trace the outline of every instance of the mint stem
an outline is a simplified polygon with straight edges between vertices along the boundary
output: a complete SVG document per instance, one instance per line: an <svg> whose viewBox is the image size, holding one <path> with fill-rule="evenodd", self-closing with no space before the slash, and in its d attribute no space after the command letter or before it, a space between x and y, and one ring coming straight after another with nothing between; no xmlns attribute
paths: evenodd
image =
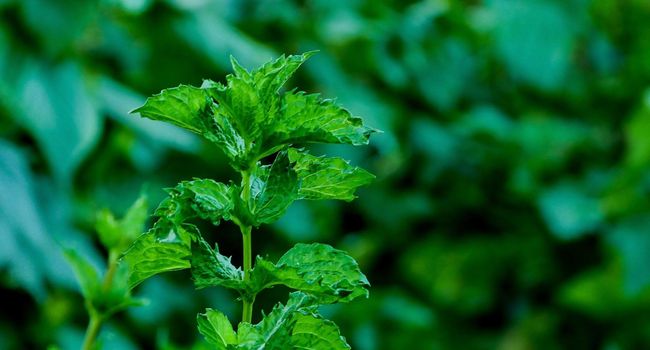
<svg viewBox="0 0 650 350"><path fill-rule="evenodd" d="M249 225L240 225L240 229L242 234L243 244L243 259L244 281L248 281L250 278L250 272L252 268L252 248L251 235L252 227ZM242 192L241 197L247 207L250 200L250 189L251 171L242 171ZM243 303L242 318L242 322L252 323L252 317L254 297L250 299L247 297L242 298Z"/></svg>
<svg viewBox="0 0 650 350"><path fill-rule="evenodd" d="M89 322L82 347L82 350L89 350L93 349L93 346L102 324L102 317L95 313L92 313Z"/></svg>
<svg viewBox="0 0 650 350"><path fill-rule="evenodd" d="M90 318L82 346L82 350L91 350L98 335L106 315L97 312L95 308L89 305L89 310ZM118 261L117 257L120 255L116 251L112 250L109 252L108 267L107 272L106 272L102 286L102 293L107 294L109 291L115 274L117 269Z"/></svg>
<svg viewBox="0 0 650 350"><path fill-rule="evenodd" d="M243 240L243 255L244 281L248 281L250 278L250 270L252 269L251 238L251 226L247 226L242 230ZM254 300L249 300L244 297L243 302L242 321L245 322L251 323L252 319L253 306Z"/></svg>

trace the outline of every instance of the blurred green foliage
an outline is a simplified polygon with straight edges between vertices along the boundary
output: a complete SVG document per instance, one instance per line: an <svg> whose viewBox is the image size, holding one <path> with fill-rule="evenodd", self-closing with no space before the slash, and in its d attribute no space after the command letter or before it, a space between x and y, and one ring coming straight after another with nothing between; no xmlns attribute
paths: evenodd
<svg viewBox="0 0 650 350"><path fill-rule="evenodd" d="M126 115L153 93L182 83L198 85L203 78L223 80L231 53L249 68L281 54L320 50L296 77L293 84L308 92L322 91L383 132L365 150L323 146L314 151L345 157L379 175L378 181L361 191L353 203L299 203L275 224L256 233L254 250L275 259L295 242L325 241L352 253L372 283L370 300L323 309L324 314L338 323L354 349L638 349L650 346L650 3L646 0L324 1L95 0L0 0L0 349L44 348L52 343L66 350L79 348L86 320L77 284L63 257L63 249L74 249L99 267L105 258L94 229L96 212L104 207L123 214L145 184L152 204L164 197L163 188L192 177L233 178L224 155L196 137L175 127ZM140 286L137 295L150 299L150 305L118 314L101 334L105 349L187 349L204 347L194 327L195 314L207 306L223 310L231 319L239 314L230 294L220 289L194 291L187 276L180 273L154 278ZM240 263L240 238L235 228L224 224L213 233L223 253ZM259 306L269 311L273 304L260 299Z"/></svg>

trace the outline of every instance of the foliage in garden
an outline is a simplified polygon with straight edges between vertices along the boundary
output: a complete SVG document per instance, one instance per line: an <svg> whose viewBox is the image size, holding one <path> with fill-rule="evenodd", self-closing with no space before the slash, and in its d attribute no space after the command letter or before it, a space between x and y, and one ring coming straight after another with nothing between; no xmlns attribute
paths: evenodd
<svg viewBox="0 0 650 350"><path fill-rule="evenodd" d="M180 127L127 115L151 94L183 82L200 88L203 79L230 74L230 53L249 70L283 53L321 51L293 75L290 85L331 98L384 133L365 148L310 143L307 158L325 154L345 159L378 175L373 185L360 188L355 202L296 200L276 222L255 229L254 251L275 267L289 246L318 241L349 252L372 283L372 298L319 307L320 314L336 323L353 349L536 349L640 349L650 342L649 203L648 188L650 96L650 9L646 0L334 1L126 1L73 1L0 0L0 247L0 348L42 348L55 343L63 349L79 349L88 320L73 272L63 252L74 250L102 273L109 254L95 232L97 210L106 206L122 217L146 182L149 203L158 203L173 193L191 197L189 188L174 188L180 182L208 178L227 186L241 186L239 173L229 166L253 149L234 149L232 157L201 136ZM216 308L234 323L241 311L238 292L223 287L194 290L190 282L192 268L156 275L139 284L133 295L148 299L150 304L113 314L98 337L106 349L203 349L205 342L195 329L197 313ZM191 220L209 244L239 267L243 260L239 227L221 219L218 228L198 216ZM255 314L290 307L286 285L277 285L256 295ZM303 155L287 153L289 161ZM262 164L273 164L271 155Z"/></svg>

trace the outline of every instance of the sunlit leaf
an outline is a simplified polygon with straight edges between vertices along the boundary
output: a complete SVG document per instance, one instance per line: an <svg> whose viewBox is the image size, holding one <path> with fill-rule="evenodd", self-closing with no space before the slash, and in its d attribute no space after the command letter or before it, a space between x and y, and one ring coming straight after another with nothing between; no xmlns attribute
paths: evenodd
<svg viewBox="0 0 650 350"><path fill-rule="evenodd" d="M282 104L280 113L271 129L271 133L264 142L270 145L316 142L321 143L343 143L355 145L364 145L368 143L369 136L377 130L364 125L361 118L352 116L349 111L335 104L332 100L322 99L319 94L308 94L292 91L285 93L282 97Z"/></svg>
<svg viewBox="0 0 650 350"><path fill-rule="evenodd" d="M291 340L291 345L296 349L324 350L345 349L350 349L350 347L341 335L338 327L335 323L331 321L310 313L296 313L294 316L295 323L292 331Z"/></svg>
<svg viewBox="0 0 650 350"><path fill-rule="evenodd" d="M123 259L128 265L129 271L129 287L133 288L144 280L158 273L178 270L190 268L191 244L192 236L198 235L197 229L190 225L177 225L165 220L159 220L152 229L140 236L124 254Z"/></svg>
<svg viewBox="0 0 650 350"><path fill-rule="evenodd" d="M143 106L134 109L131 113L137 113L146 118L168 122L184 128L199 134L205 133L205 127L202 120L199 115L206 112L210 105L207 95L203 89L185 85L180 86L163 90L158 94L148 98Z"/></svg>
<svg viewBox="0 0 650 350"><path fill-rule="evenodd" d="M355 199L354 192L358 187L368 184L373 181L375 177L364 169L358 167L352 166L346 161L340 158L326 157L317 157L292 148L288 150L289 160L294 164L293 168L296 172L300 181L299 192L300 197L306 199L337 199L349 201Z"/></svg>
<svg viewBox="0 0 650 350"><path fill-rule="evenodd" d="M228 318L222 313L216 310L210 309L206 309L206 313L197 315L198 327L199 331L212 346L217 350L224 350L232 348L231 345L237 345L237 336Z"/></svg>
<svg viewBox="0 0 650 350"><path fill-rule="evenodd" d="M288 251L274 264L262 258L258 257L251 275L253 291L257 291L277 285L284 285L290 288L295 289L313 296L320 303L347 302L362 296L367 297L369 283L366 277L360 270L355 260L346 253L328 245L316 243L310 244L299 243Z"/></svg>
<svg viewBox="0 0 650 350"><path fill-rule="evenodd" d="M119 250L123 250L139 236L143 232L144 224L147 218L148 206L146 197L142 196L135 201L121 220L116 220L112 213L107 210L100 211L97 216L96 229L103 244L108 248L114 248Z"/></svg>

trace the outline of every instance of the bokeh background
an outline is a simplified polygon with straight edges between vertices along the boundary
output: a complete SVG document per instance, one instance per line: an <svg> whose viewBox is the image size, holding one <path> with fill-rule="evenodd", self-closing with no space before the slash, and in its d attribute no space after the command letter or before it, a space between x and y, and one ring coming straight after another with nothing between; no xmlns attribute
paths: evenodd
<svg viewBox="0 0 650 350"><path fill-rule="evenodd" d="M370 299L323 310L338 323L354 349L650 349L650 3L646 0L466 0L462 1L282 0L255 1L165 0L0 0L0 349L79 348L87 320L78 286L62 255L62 247L72 247L101 265L105 255L93 229L96 211L105 207L121 214L143 190L154 207L164 195L162 189L192 177L211 177L223 182L236 177L217 148L178 128L128 115L147 96L180 84L200 85L202 78L224 80L231 54L249 69L280 54L319 50L288 85L329 96L385 133L373 137L369 147L319 146L313 151L343 156L377 174L378 181L360 191L356 202L296 202L279 222L254 232L254 252L276 257L296 242L322 241L351 252L373 283ZM195 327L195 315L206 307L223 309L235 322L241 313L231 293L218 288L194 292L188 273L178 272L150 279L135 292L151 303L117 315L101 333L106 349L190 349L203 343ZM206 234L239 264L241 240L235 228L225 223ZM279 288L263 295L255 307L267 310L287 292Z"/></svg>

